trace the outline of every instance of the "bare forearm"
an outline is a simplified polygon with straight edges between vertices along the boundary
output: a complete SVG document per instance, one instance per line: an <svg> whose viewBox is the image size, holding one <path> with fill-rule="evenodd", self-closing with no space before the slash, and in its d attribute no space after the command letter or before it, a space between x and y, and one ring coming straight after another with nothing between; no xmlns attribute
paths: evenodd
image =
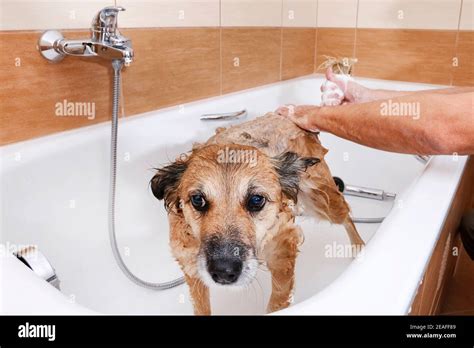
<svg viewBox="0 0 474 348"><path fill-rule="evenodd" d="M378 89L370 89L364 88L359 90L355 99L355 102L360 103L393 98L409 95L432 94L455 94L467 92L472 92L474 89L473 87L450 87L452 88L447 88L431 90L413 91L401 91Z"/></svg>
<svg viewBox="0 0 474 348"><path fill-rule="evenodd" d="M312 123L311 128L316 128L364 145L392 152L422 154L451 154L455 152L462 154L474 154L474 121L472 93L447 93L442 100L434 93L417 93L415 94L396 97L390 100L384 100L374 101L362 104L349 104L345 105L319 108L314 116L308 115L308 121ZM419 109L419 114L397 115L390 111L383 113L384 106L390 109L390 105L399 105L413 105L413 110Z"/></svg>

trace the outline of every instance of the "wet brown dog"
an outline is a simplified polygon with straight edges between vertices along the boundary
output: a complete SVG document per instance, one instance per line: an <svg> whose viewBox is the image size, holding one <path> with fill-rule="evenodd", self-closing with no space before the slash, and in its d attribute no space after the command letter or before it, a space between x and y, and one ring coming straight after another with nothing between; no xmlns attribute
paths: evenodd
<svg viewBox="0 0 474 348"><path fill-rule="evenodd" d="M207 315L211 313L209 294L209 286L236 286L248 284L254 279L259 263L265 263L272 275L272 292L267 310L271 312L287 307L290 303L294 284L294 270L298 247L302 241L301 229L294 224L296 215L302 212L344 225L353 245L364 245L349 215L349 207L340 193L324 160L324 156L327 151L320 143L316 134L304 131L283 117L270 113L255 120L225 129L218 129L215 135L204 144L195 145L190 154L163 168L159 169L151 181L151 188L156 198L165 200L170 226L170 241L172 252L182 268L193 300L195 314Z"/></svg>

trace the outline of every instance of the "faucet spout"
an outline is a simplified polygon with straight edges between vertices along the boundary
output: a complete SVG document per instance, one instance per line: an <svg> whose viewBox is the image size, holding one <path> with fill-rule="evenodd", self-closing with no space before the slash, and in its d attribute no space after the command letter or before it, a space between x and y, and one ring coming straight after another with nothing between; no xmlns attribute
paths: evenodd
<svg viewBox="0 0 474 348"><path fill-rule="evenodd" d="M61 60L66 56L93 57L101 57L112 60L120 59L127 67L133 60L134 54L131 42L129 39L121 35L117 27L117 22L118 12L126 10L122 7L113 6L104 8L97 13L92 22L91 29L91 39L68 40L64 38L61 33L54 31L46 31L40 38L38 44L38 48L43 57L53 62L57 62Z"/></svg>
<svg viewBox="0 0 474 348"><path fill-rule="evenodd" d="M87 56L96 56L92 44L91 40L67 40L63 38L54 42L54 48L61 53L65 55L86 57Z"/></svg>

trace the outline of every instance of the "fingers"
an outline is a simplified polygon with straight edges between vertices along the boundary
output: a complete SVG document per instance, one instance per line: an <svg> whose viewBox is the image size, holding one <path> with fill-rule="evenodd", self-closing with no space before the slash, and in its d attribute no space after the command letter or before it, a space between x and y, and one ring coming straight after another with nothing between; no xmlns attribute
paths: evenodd
<svg viewBox="0 0 474 348"><path fill-rule="evenodd" d="M341 74L336 74L332 71L332 67L329 67L326 71L326 80L321 86L321 90L322 94L321 99L321 106L334 106L343 104L343 102L348 101L353 101L353 93L348 88L349 81L353 81L349 75Z"/></svg>
<svg viewBox="0 0 474 348"><path fill-rule="evenodd" d="M290 104L289 105L281 106L274 112L280 116L289 117L293 116L294 112L294 106Z"/></svg>
<svg viewBox="0 0 474 348"><path fill-rule="evenodd" d="M332 67L328 67L326 71L326 77L327 81L332 83L336 85L344 92L346 91L347 85L348 79L347 81L346 75L340 74L335 75L333 71L332 72Z"/></svg>
<svg viewBox="0 0 474 348"><path fill-rule="evenodd" d="M319 109L317 106L306 105L298 106L293 105L289 104L291 105L281 106L274 112L280 115L286 117L295 123L300 127L308 130L314 132L320 131L314 126L312 121L313 113Z"/></svg>
<svg viewBox="0 0 474 348"><path fill-rule="evenodd" d="M317 108L314 106L310 106L306 105L296 106L292 104L287 104L289 105L281 106L274 112L279 115L290 118L297 118L303 116L310 110L313 108Z"/></svg>
<svg viewBox="0 0 474 348"><path fill-rule="evenodd" d="M326 72L325 76L326 74L326 79L329 81L335 82L336 80L336 78L331 66L327 68Z"/></svg>
<svg viewBox="0 0 474 348"><path fill-rule="evenodd" d="M340 105L344 101L345 97L344 91L336 84L332 81L326 80L321 86L321 93L322 91L321 100L321 106L331 106Z"/></svg>

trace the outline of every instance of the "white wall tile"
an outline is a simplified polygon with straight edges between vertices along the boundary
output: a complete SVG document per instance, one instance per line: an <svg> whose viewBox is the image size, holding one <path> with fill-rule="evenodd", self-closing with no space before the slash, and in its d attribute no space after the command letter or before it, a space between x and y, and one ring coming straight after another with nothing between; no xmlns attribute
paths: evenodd
<svg viewBox="0 0 474 348"><path fill-rule="evenodd" d="M463 30L474 30L474 0L463 0L461 19L460 25L460 29Z"/></svg>
<svg viewBox="0 0 474 348"><path fill-rule="evenodd" d="M318 12L317 19L318 27L333 27L352 28L356 26L357 8L357 0L318 0Z"/></svg>
<svg viewBox="0 0 474 348"><path fill-rule="evenodd" d="M317 21L317 0L283 0L283 9L282 13L283 19L283 27L316 27Z"/></svg>
<svg viewBox="0 0 474 348"><path fill-rule="evenodd" d="M0 0L0 30L31 30L58 29L85 29L90 27L93 18L98 11L104 7L114 5L114 0L39 0L35 1L13 0Z"/></svg>
<svg viewBox="0 0 474 348"><path fill-rule="evenodd" d="M128 13L124 16L120 22L120 27L206 27L219 26L219 0L124 0L117 0L117 4L125 7Z"/></svg>
<svg viewBox="0 0 474 348"><path fill-rule="evenodd" d="M222 4L217 0L35 0L0 0L0 30L88 29L93 17L99 9L116 4L126 7L127 11L119 15L119 27L183 27L216 26L221 22L223 26L266 26L307 27L349 27L356 26L357 8L357 0L221 0ZM461 0L359 0L358 26L362 28L450 29L455 30L458 25ZM464 0L460 26L461 30L474 30L474 0Z"/></svg>
<svg viewBox="0 0 474 348"><path fill-rule="evenodd" d="M360 0L359 4L358 27L362 28L425 29L447 29L456 30L458 26L461 0L364 0Z"/></svg>
<svg viewBox="0 0 474 348"><path fill-rule="evenodd" d="M221 22L222 26L281 26L282 22L282 0L221 0Z"/></svg>

